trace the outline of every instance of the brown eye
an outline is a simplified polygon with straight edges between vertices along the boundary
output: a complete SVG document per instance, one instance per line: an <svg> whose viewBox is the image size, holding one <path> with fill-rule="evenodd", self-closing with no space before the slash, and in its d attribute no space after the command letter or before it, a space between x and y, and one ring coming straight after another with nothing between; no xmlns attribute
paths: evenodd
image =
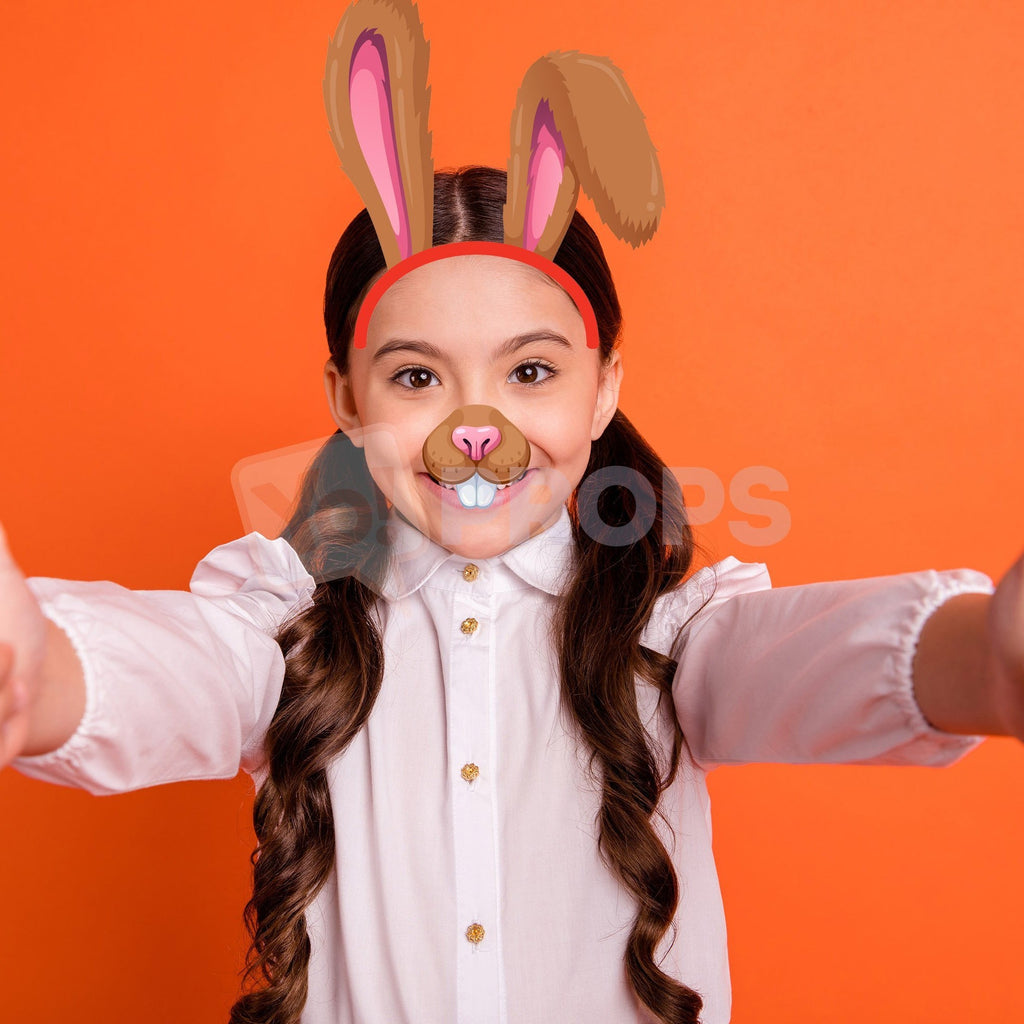
<svg viewBox="0 0 1024 1024"><path fill-rule="evenodd" d="M554 371L539 363L524 363L517 367L510 376L515 378L516 382L522 384L537 384L542 383L550 377L554 375Z"/></svg>
<svg viewBox="0 0 1024 1024"><path fill-rule="evenodd" d="M422 367L411 367L397 372L389 379L403 388L422 390L430 386L435 375L430 371Z"/></svg>

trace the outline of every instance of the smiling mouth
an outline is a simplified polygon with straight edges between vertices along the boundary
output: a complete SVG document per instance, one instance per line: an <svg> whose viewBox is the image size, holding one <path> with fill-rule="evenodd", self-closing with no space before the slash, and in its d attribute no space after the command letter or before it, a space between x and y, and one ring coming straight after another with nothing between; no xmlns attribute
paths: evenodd
<svg viewBox="0 0 1024 1024"><path fill-rule="evenodd" d="M455 491L463 508L485 508L489 507L498 491L513 486L521 481L530 470L524 470L518 477L507 484L495 484L485 480L476 471L469 479L458 484L441 484L445 489Z"/></svg>

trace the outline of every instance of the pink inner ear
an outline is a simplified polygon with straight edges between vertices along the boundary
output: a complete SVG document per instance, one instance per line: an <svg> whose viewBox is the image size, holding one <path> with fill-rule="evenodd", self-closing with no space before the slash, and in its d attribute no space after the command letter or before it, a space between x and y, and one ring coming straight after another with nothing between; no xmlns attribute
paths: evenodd
<svg viewBox="0 0 1024 1024"><path fill-rule="evenodd" d="M524 246L531 251L535 250L554 209L555 201L564 176L565 150L563 140L554 123L554 119L548 103L543 100L537 106L531 140L531 151L527 177L527 192L524 225Z"/></svg>
<svg viewBox="0 0 1024 1024"><path fill-rule="evenodd" d="M394 120L385 48L382 37L371 28L360 35L353 49L349 79L349 99L354 128L363 155L382 200L398 243L402 259L411 255L411 239L408 215L397 155Z"/></svg>

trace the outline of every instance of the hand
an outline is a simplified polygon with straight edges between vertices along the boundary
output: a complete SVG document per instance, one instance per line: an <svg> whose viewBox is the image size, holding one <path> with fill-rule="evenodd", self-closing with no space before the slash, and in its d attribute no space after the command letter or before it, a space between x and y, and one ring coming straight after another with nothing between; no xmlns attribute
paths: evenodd
<svg viewBox="0 0 1024 1024"><path fill-rule="evenodd" d="M997 699L1006 724L1006 732L1024 741L1024 553L1000 580L989 606L987 619L991 663Z"/></svg>
<svg viewBox="0 0 1024 1024"><path fill-rule="evenodd" d="M25 578L8 550L5 531L0 525L0 768L6 765L24 749L29 733L30 712L40 687L48 634L47 621L36 599L25 582Z"/></svg>

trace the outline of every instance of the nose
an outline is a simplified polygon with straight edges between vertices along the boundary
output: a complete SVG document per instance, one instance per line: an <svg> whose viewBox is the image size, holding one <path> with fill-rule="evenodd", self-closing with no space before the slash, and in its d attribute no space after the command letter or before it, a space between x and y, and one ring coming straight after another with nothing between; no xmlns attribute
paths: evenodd
<svg viewBox="0 0 1024 1024"><path fill-rule="evenodd" d="M453 442L458 449L467 453L471 461L480 461L486 453L494 450L501 443L501 434L498 428L493 426L477 427L461 425L454 428L451 436Z"/></svg>

